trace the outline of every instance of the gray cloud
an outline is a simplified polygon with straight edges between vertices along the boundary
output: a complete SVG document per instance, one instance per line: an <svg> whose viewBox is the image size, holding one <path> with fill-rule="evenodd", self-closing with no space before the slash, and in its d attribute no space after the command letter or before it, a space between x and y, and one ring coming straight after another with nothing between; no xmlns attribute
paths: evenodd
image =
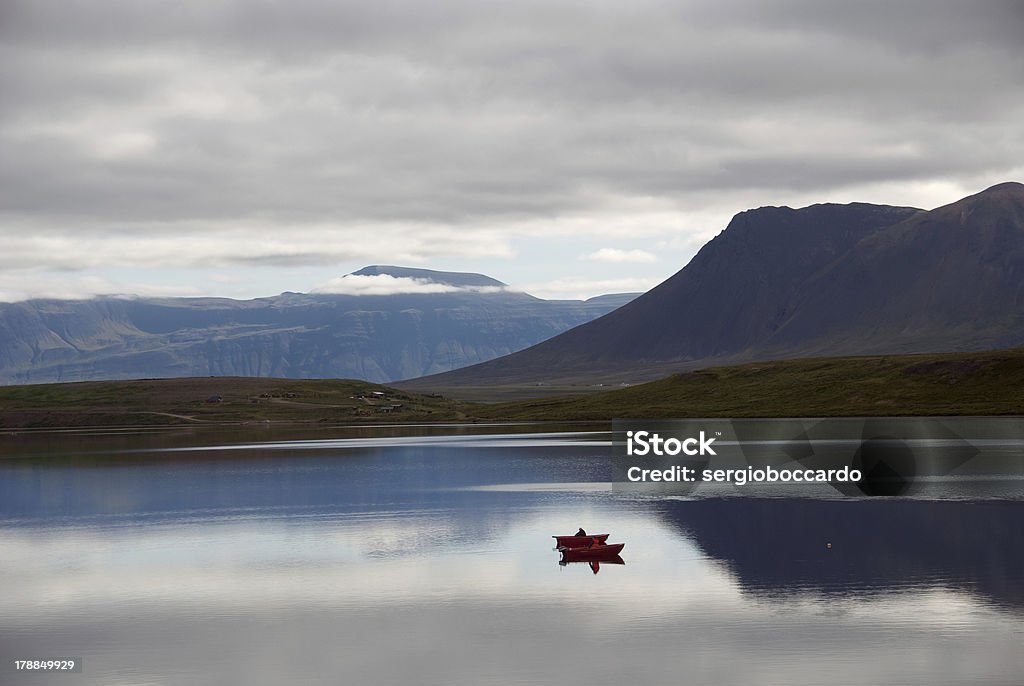
<svg viewBox="0 0 1024 686"><path fill-rule="evenodd" d="M207 263L309 264L381 252L380 244L412 245L410 257L424 260L439 252L418 239L424 224L460 235L456 254L485 254L497 235L502 255L522 224L543 221L545 235L572 234L580 217L597 223L606 212L652 200L679 213L677 232L687 211L732 213L763 197L822 197L841 189L892 187L891 203L909 203L905 189L933 185L970 191L1024 172L1024 53L1024 9L1020 2L815 3L786 1L733 3L615 2L291 2L225 0L190 3L7 1L0 11L0 229L6 237L130 236L148 245L183 235L205 235ZM275 248L265 251L220 249L246 223L275 233ZM287 246L314 234L346 249ZM113 258L100 250L78 260L83 270Z"/></svg>
<svg viewBox="0 0 1024 686"><path fill-rule="evenodd" d="M603 262L653 262L657 261L657 257L653 253L643 250L636 249L632 250L625 250L610 248L602 248L591 253L581 255L579 259Z"/></svg>

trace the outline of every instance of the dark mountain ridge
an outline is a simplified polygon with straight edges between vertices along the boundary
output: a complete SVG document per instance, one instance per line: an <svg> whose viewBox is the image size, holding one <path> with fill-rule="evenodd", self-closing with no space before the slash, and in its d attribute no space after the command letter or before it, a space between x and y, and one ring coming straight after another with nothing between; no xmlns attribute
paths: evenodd
<svg viewBox="0 0 1024 686"><path fill-rule="evenodd" d="M501 282L482 275L376 266L357 271L360 276L383 275L455 286L451 292L366 295L284 293L278 296L241 301L224 298L146 298L102 297L86 300L37 300L0 304L0 383L14 383L198 376L270 376L286 378L354 378L380 382L439 372L508 354L595 318L632 299L632 293L585 301L549 301L506 289Z"/></svg>
<svg viewBox="0 0 1024 686"><path fill-rule="evenodd" d="M650 380L673 372L716 364L789 357L976 350L1024 344L1024 184L1005 183L934 210L864 204L820 204L804 208L766 207L737 214L725 230L704 246L686 267L652 290L614 312L511 356L408 384L416 388L503 383L567 383Z"/></svg>

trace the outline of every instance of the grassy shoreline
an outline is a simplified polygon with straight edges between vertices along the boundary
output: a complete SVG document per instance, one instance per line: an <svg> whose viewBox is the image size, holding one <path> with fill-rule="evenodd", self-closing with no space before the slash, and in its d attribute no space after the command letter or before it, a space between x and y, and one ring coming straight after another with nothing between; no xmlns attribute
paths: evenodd
<svg viewBox="0 0 1024 686"><path fill-rule="evenodd" d="M0 429L54 429L129 426L208 425L233 425L262 422L285 423L322 423L422 421L458 421L466 418L458 403L438 396L410 393L363 381L345 380L302 380L242 377L184 378L81 382L0 387Z"/></svg>
<svg viewBox="0 0 1024 686"><path fill-rule="evenodd" d="M46 430L125 426L276 424L423 423L490 421L609 421L614 418L711 417L771 417L1024 415L1024 349L963 353L799 359L703 369L636 386L586 394L490 404L472 403L353 380L299 380L235 377L216 377L84 382L0 387L0 430Z"/></svg>
<svg viewBox="0 0 1024 686"><path fill-rule="evenodd" d="M571 398L552 398L478 406L477 412L481 417L515 420L579 420L620 418L733 417L994 416L1024 416L1024 348L985 352L797 359L702 369L631 387Z"/></svg>

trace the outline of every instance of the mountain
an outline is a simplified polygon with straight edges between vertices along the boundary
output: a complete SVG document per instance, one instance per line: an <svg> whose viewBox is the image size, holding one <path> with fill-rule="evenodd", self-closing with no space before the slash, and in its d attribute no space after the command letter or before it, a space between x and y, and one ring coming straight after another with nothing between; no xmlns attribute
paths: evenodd
<svg viewBox="0 0 1024 686"><path fill-rule="evenodd" d="M507 284L482 274L455 272L447 272L424 269L395 266L372 265L353 272L348 276L384 276L399 279L408 279L462 288L508 289ZM618 297L617 293L611 297Z"/></svg>
<svg viewBox="0 0 1024 686"><path fill-rule="evenodd" d="M716 364L791 357L978 350L1024 345L1024 184L1004 183L933 211L866 204L820 204L804 208L766 207L737 214L725 230L704 246L686 267L646 294L607 315L513 355L446 374L406 383L409 388L449 387L509 383L566 383L650 380L673 372Z"/></svg>
<svg viewBox="0 0 1024 686"><path fill-rule="evenodd" d="M13 383L197 376L271 376L289 378L353 378L382 382L445 371L517 351L604 314L634 298L637 294L621 294L584 301L549 301L509 290L504 283L483 275L373 265L334 282L334 287L364 294L325 293L284 293L279 296L242 301L223 298L145 298L101 297L80 301L40 300L0 304L0 383Z"/></svg>

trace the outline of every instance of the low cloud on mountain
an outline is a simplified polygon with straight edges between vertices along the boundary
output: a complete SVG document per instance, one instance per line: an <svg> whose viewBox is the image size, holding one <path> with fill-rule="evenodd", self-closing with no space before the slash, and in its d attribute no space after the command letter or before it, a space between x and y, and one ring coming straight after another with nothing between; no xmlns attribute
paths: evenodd
<svg viewBox="0 0 1024 686"><path fill-rule="evenodd" d="M397 277L387 274L364 275L348 274L317 286L311 292L321 294L370 295L377 296L403 294L429 294L462 292L485 293L495 293L509 291L506 287L486 286L460 286L436 282L426 279L406 277Z"/></svg>

